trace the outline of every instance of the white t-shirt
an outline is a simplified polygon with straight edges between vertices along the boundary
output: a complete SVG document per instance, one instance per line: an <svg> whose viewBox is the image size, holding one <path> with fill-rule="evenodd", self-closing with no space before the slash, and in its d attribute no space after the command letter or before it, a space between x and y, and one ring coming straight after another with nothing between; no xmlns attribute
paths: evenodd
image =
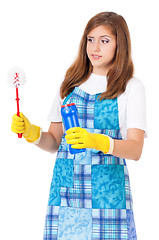
<svg viewBox="0 0 159 240"><path fill-rule="evenodd" d="M119 120L119 124L120 130L122 137L122 139L126 140L127 138L127 129L132 128L136 128L146 131L144 136L146 139L147 135L147 131L146 112L146 103L145 88L143 84L140 80L135 77L133 77L128 81L125 92L118 96L117 98L118 104ZM106 76L97 75L93 73L92 73L88 80L77 87L90 94L95 94L99 93L104 92L106 91L107 81ZM52 122L62 122L61 109L61 107L65 98L61 100L60 93L60 86L59 88L54 99L50 112L47 119L48 120Z"/></svg>

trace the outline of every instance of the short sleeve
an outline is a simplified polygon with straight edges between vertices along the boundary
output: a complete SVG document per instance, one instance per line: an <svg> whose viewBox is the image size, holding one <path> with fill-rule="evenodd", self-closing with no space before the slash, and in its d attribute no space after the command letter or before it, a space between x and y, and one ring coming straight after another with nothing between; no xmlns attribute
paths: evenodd
<svg viewBox="0 0 159 240"><path fill-rule="evenodd" d="M147 135L147 129L146 110L146 97L145 88L141 81L138 79L134 78L129 84L128 88L128 92L126 108L126 121L127 129L132 128L137 128L145 131L145 134L144 136L146 139Z"/></svg>
<svg viewBox="0 0 159 240"><path fill-rule="evenodd" d="M52 106L50 110L49 114L47 118L48 121L55 122L62 122L61 110L61 106L63 101L60 96L60 87L57 92L53 101Z"/></svg>

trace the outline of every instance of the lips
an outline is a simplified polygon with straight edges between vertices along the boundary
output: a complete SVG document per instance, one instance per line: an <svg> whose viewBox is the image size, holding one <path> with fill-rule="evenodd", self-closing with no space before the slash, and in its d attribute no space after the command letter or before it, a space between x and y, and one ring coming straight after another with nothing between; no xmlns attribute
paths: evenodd
<svg viewBox="0 0 159 240"><path fill-rule="evenodd" d="M102 56L97 55L93 54L91 55L93 59L97 60L101 58Z"/></svg>

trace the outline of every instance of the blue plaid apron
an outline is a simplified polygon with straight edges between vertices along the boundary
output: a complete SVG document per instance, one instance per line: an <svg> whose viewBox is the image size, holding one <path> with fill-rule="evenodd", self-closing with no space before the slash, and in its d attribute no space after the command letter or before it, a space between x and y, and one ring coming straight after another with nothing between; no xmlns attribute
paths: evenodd
<svg viewBox="0 0 159 240"><path fill-rule="evenodd" d="M61 143L58 150L51 184L44 233L44 240L106 240L118 239L137 240L136 234L129 177L125 159L116 157L112 155L107 155L100 151L94 149L86 148L86 152L80 153L73 155L69 153L69 146L66 142L65 137L66 133L64 132ZM119 126L118 109L118 104L117 99L109 99L100 101L97 97L101 94L96 94L92 95L85 92L76 86L73 91L65 99L63 104L75 103L78 110L78 118L81 127L92 133L96 133L108 135L115 139L122 139Z"/></svg>

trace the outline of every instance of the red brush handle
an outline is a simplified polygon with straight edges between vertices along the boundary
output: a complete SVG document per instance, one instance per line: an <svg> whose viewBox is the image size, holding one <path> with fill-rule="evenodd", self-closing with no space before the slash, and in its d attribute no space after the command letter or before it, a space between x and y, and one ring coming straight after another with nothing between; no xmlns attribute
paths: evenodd
<svg viewBox="0 0 159 240"><path fill-rule="evenodd" d="M16 87L16 94L17 108L17 116L21 117L20 116L19 103L19 99L20 101L18 91L18 87ZM22 133L18 133L18 138L22 138Z"/></svg>

